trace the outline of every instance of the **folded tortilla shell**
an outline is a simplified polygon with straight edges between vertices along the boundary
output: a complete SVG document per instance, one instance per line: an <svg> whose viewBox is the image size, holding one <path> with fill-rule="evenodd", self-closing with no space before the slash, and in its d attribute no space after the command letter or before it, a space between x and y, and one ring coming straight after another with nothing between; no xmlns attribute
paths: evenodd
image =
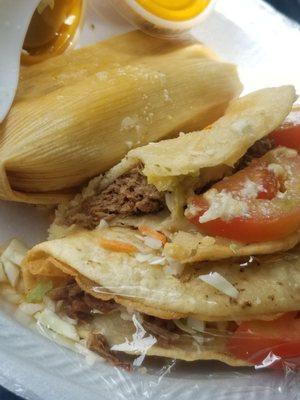
<svg viewBox="0 0 300 400"><path fill-rule="evenodd" d="M207 130L200 132L193 132L174 139L162 141L132 150L127 155L127 159L136 159L143 163L144 167L143 173L148 179L149 183L153 184L160 190L169 190L176 185L176 178L181 178L188 175L196 177L201 169L215 167L224 164L231 167L239 160L254 143L267 135L280 126L291 110L296 98L295 88L291 86L283 86L276 88L269 88L260 90L238 99L232 101L224 116L218 120Z"/></svg>
<svg viewBox="0 0 300 400"><path fill-rule="evenodd" d="M105 299L113 298L116 302L157 317L166 318L178 318L192 316L207 321L233 321L258 319L275 314L300 310L300 256L299 249L276 255L262 257L247 268L241 267L239 260L230 260L202 263L195 266L186 266L182 276L176 277L170 274L167 261L162 265L151 265L150 261L139 262L136 255L107 250L100 245L105 240L116 240L135 246L140 254L150 253L154 251L146 246L137 231L125 228L109 228L91 232L82 232L60 239L46 242L36 246L28 254L23 266L25 275L38 277L35 271L36 265L41 266L45 261L49 264L49 259L55 259L58 264L53 264L54 268L58 268L79 280L89 280L87 286L100 297ZM218 272L239 291L238 298L232 298L201 280L200 276ZM39 268L38 275L42 273Z"/></svg>
<svg viewBox="0 0 300 400"><path fill-rule="evenodd" d="M166 347L161 346L159 343L154 344L147 352L148 356L168 357L167 358L183 360L188 362L200 360L217 360L232 366L248 366L249 364L244 361L237 359L226 351L226 344L227 340L225 336L222 336L222 331L220 334L209 338L210 339L206 344L199 344L188 335L183 333L177 342ZM119 313L115 311L115 313L103 315L97 317L97 325L100 331L106 338L110 346L110 347L124 343L125 343L126 339L130 342L132 340L132 336L135 332L135 328L132 322L121 318Z"/></svg>
<svg viewBox="0 0 300 400"><path fill-rule="evenodd" d="M186 196L190 194L192 180L199 176L202 184L222 178L226 168L231 167L243 156L249 147L282 124L292 107L295 99L295 89L289 85L277 88L269 88L258 91L239 99L232 101L224 116L217 121L208 129L198 132L190 133L175 139L167 140L152 144L130 151L124 160L105 174L103 178L99 177L91 181L87 188L70 203L58 208L57 217L50 229L52 239L62 231L63 236L69 232L60 226L69 207L78 204L86 198L100 192L116 179L139 163L143 162L144 168L143 172L147 177L149 182L155 184L159 190L173 190L168 205L172 213L172 221L165 221L166 217L150 216L146 217L118 218L111 223L117 225L123 224L131 226L148 225L159 231L166 229L174 233L170 242L165 245L164 254L182 263L187 263L228 258L236 256L248 256L286 251L294 247L300 240L300 231L280 240L254 244L240 243L220 238L211 238L196 232L194 227L189 226L183 214Z"/></svg>

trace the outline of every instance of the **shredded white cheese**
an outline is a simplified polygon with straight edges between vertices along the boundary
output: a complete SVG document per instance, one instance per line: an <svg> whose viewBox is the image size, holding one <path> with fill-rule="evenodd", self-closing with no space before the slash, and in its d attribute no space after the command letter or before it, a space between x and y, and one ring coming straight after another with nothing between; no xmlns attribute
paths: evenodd
<svg viewBox="0 0 300 400"><path fill-rule="evenodd" d="M104 229L109 227L109 225L105 219L101 219L99 224L98 225L96 229L99 230Z"/></svg>
<svg viewBox="0 0 300 400"><path fill-rule="evenodd" d="M285 175L285 171L283 167L281 165L274 163L272 163L268 165L268 170L274 173L276 177L281 177Z"/></svg>
<svg viewBox="0 0 300 400"><path fill-rule="evenodd" d="M162 241L158 239L150 237L151 236L145 236L143 240L144 240L145 245L151 248L152 249L156 250L160 249L163 245Z"/></svg>
<svg viewBox="0 0 300 400"><path fill-rule="evenodd" d="M135 361L134 359L133 365L137 367L141 365L145 357L147 352L158 340L152 335L146 336L147 333L135 315L133 315L132 320L136 329L136 331L133 335L132 341L130 343L126 337L126 342L121 344L112 346L111 349L113 351L117 351L133 353L139 353L141 354Z"/></svg>
<svg viewBox="0 0 300 400"><path fill-rule="evenodd" d="M170 257L167 257L167 260L168 264L164 269L166 273L170 275L177 276L181 274L184 270L184 265L176 261Z"/></svg>
<svg viewBox="0 0 300 400"><path fill-rule="evenodd" d="M209 274L205 275L201 275L200 274L199 279L212 286L221 292L233 298L237 298L239 294L238 290L227 280L221 275L217 272L212 272Z"/></svg>
<svg viewBox="0 0 300 400"><path fill-rule="evenodd" d="M248 206L246 201L241 200L233 198L232 194L223 190L219 192L215 189L211 189L204 195L205 199L209 202L210 206L208 210L199 218L199 223L204 223L220 218L225 221L227 221L233 218L240 217L248 215Z"/></svg>
<svg viewBox="0 0 300 400"><path fill-rule="evenodd" d="M257 183L252 181L249 179L247 179L242 190L241 191L241 196L247 199L256 199L259 193L264 192L265 190L262 184L257 184Z"/></svg>
<svg viewBox="0 0 300 400"><path fill-rule="evenodd" d="M139 262L141 263L148 262L152 259L152 256L153 258L152 254L148 254L138 253L135 255L135 259Z"/></svg>
<svg viewBox="0 0 300 400"><path fill-rule="evenodd" d="M199 209L198 207L193 204L189 204L186 210L185 214L189 216L190 218L193 217L197 216L198 215L200 210ZM168 207L169 209L171 208L169 207Z"/></svg>
<svg viewBox="0 0 300 400"><path fill-rule="evenodd" d="M150 265L165 265L166 261L166 258L164 257L153 257L150 261Z"/></svg>

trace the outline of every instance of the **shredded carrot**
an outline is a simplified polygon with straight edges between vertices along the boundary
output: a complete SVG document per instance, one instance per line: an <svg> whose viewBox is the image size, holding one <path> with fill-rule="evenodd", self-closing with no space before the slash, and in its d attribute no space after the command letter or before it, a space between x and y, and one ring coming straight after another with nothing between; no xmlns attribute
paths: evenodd
<svg viewBox="0 0 300 400"><path fill-rule="evenodd" d="M145 226L139 226L138 229L141 234L147 236L149 236L155 239L159 240L164 244L166 244L167 240L166 236L160 232L157 231L149 227Z"/></svg>
<svg viewBox="0 0 300 400"><path fill-rule="evenodd" d="M139 251L138 250L135 246L121 241L105 239L100 239L100 244L104 249L113 251L117 252L132 253Z"/></svg>

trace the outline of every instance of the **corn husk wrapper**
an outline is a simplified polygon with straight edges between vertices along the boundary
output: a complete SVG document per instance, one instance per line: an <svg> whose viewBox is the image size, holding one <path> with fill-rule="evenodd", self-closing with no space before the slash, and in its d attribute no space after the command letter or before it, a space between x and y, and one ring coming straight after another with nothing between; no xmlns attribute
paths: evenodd
<svg viewBox="0 0 300 400"><path fill-rule="evenodd" d="M172 43L149 37L136 31L87 48L71 52L40 64L24 68L21 73L21 81L16 100L7 118L0 127L0 198L10 200L40 204L58 203L70 198L76 188L89 178L103 172L119 161L131 148L176 135L181 131L199 129L213 122L223 114L230 100L239 95L241 88L235 66L217 61L203 45L194 42Z"/></svg>

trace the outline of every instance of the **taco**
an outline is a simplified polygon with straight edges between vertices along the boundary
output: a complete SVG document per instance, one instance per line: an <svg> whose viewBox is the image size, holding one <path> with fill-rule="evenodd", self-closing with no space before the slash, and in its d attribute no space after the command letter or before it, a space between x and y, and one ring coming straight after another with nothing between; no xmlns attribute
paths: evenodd
<svg viewBox="0 0 300 400"><path fill-rule="evenodd" d="M54 311L44 310L37 318L40 323L55 330L54 321L67 317L72 319L73 340L84 340L87 347L103 356L112 363L130 369L130 365L121 358L120 353L140 355L134 364L139 366L145 355L168 357L189 361L211 359L237 366L254 365L281 365L299 358L300 261L298 196L299 188L297 174L299 162L298 149L287 142L286 129L271 133L281 126L291 110L295 99L294 87L262 89L231 103L224 117L203 131L182 135L178 138L148 145L131 151L123 161L103 176L96 178L69 203L59 207L50 230L50 240L34 247L28 254L22 266L26 290L33 294L38 285L50 285L54 288L46 294L55 302Z"/></svg>

